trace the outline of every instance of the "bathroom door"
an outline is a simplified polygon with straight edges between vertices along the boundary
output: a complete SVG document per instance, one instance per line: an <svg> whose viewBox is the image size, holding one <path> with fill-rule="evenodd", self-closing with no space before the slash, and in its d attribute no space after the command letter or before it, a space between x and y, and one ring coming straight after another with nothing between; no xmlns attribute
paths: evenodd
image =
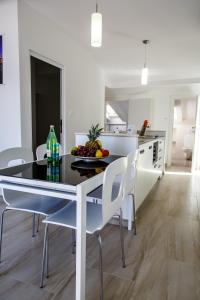
<svg viewBox="0 0 200 300"><path fill-rule="evenodd" d="M197 112L197 98L180 98L174 100L173 121L172 147L171 160L171 171L186 172L191 172L195 141L196 116Z"/></svg>

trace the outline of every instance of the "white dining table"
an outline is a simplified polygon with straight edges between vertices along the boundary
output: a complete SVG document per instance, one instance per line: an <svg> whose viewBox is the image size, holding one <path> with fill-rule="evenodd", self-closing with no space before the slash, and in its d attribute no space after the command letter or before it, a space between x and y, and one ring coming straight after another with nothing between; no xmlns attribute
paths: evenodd
<svg viewBox="0 0 200 300"><path fill-rule="evenodd" d="M112 155L104 160L90 163L79 160L68 154L60 157L59 164L55 165L47 163L47 160L37 161L6 168L0 170L0 187L4 189L17 190L17 191L33 193L35 194L60 198L77 202L76 221L77 230L76 251L76 300L85 300L86 265L86 208L87 194L102 184L104 171L109 164L121 156Z"/></svg>

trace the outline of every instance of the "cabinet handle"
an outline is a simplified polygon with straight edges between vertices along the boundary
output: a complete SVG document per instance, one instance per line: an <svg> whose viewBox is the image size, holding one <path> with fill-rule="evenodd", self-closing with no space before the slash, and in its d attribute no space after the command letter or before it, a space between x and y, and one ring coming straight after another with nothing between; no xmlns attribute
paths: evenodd
<svg viewBox="0 0 200 300"><path fill-rule="evenodd" d="M145 151L146 150L140 150L140 154L143 154Z"/></svg>
<svg viewBox="0 0 200 300"><path fill-rule="evenodd" d="M152 149L152 146L149 146L149 149Z"/></svg>
<svg viewBox="0 0 200 300"><path fill-rule="evenodd" d="M159 152L163 151L161 150L163 149L159 149Z"/></svg>
<svg viewBox="0 0 200 300"><path fill-rule="evenodd" d="M159 160L163 159L161 158L163 157L159 157Z"/></svg>

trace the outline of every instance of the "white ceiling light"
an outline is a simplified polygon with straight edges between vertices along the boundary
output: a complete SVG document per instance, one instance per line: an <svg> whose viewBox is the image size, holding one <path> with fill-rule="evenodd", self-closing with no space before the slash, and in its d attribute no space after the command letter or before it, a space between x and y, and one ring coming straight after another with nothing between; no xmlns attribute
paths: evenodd
<svg viewBox="0 0 200 300"><path fill-rule="evenodd" d="M98 4L96 1L96 12L91 15L91 46L94 47L101 47L102 45L102 14L98 12Z"/></svg>
<svg viewBox="0 0 200 300"><path fill-rule="evenodd" d="M147 45L149 44L149 40L143 40L143 44L145 45L145 57L144 66L142 70L141 79L141 84L143 85L147 85L148 83L148 75L147 60Z"/></svg>

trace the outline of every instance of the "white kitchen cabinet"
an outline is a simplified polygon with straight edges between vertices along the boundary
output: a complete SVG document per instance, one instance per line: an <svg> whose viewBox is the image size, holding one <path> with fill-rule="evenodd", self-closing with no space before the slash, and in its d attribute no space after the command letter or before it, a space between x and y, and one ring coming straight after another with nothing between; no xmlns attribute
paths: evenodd
<svg viewBox="0 0 200 300"><path fill-rule="evenodd" d="M145 146L139 150L139 153L137 165L137 171L135 187L136 191L135 190L136 205L136 209L140 206L147 194L148 186L148 175L147 170L148 168L147 163L148 165L147 156L147 150Z"/></svg>
<svg viewBox="0 0 200 300"><path fill-rule="evenodd" d="M142 144L139 148L139 155L137 165L137 173L135 185L135 194L136 210L137 210L151 190L156 182L161 177L164 170L164 141L161 139L157 139L159 140L155 140ZM153 161L153 157L154 145L157 141L158 143L156 161Z"/></svg>

